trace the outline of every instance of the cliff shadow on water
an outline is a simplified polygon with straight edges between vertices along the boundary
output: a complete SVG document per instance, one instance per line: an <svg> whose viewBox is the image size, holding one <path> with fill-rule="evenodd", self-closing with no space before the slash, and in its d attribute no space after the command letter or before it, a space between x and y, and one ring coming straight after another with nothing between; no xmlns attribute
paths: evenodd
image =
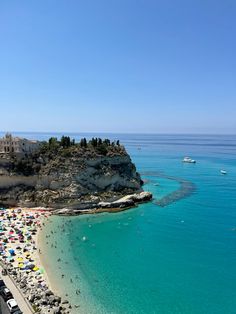
<svg viewBox="0 0 236 314"><path fill-rule="evenodd" d="M164 207L169 205L177 201L190 196L196 191L196 185L192 182L178 177L168 176L161 172L145 172L140 175L145 176L149 176L161 178L175 181L179 183L180 187L176 190L166 195L159 199L155 199L154 198L153 203L159 206Z"/></svg>

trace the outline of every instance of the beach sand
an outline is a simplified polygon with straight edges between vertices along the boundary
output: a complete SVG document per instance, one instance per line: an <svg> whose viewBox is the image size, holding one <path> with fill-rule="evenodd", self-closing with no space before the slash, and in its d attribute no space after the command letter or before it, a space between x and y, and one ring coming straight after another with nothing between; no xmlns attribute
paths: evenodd
<svg viewBox="0 0 236 314"><path fill-rule="evenodd" d="M22 208L11 208L0 211L0 257L2 262L5 266L17 286L23 294L30 302L33 307L37 307L41 309L42 313L53 313L54 309L62 310L57 313L70 313L70 306L68 303L61 305L62 299L56 294L58 294L56 287L51 284L45 270L47 266L47 257L43 255L43 244L40 240L40 232L42 232L42 228L49 218L51 212L43 208L30 209Z"/></svg>

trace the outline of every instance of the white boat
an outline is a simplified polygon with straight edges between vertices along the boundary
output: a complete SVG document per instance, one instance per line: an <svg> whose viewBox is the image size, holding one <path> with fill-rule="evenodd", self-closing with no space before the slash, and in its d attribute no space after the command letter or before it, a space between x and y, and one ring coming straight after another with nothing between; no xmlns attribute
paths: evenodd
<svg viewBox="0 0 236 314"><path fill-rule="evenodd" d="M224 175L228 173L224 170L220 170L221 174L223 174Z"/></svg>
<svg viewBox="0 0 236 314"><path fill-rule="evenodd" d="M196 163L196 161L195 160L190 158L191 157L183 157L185 158L181 161L188 163Z"/></svg>

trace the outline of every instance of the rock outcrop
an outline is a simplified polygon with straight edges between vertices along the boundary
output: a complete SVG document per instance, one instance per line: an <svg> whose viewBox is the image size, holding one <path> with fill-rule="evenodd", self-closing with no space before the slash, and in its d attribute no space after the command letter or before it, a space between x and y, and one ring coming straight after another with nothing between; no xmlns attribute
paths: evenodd
<svg viewBox="0 0 236 314"><path fill-rule="evenodd" d="M113 147L104 155L90 148L78 148L77 146L69 149L60 149L55 152L46 152L40 151L31 155L22 157L1 155L0 160L0 204L14 206L18 205L25 206L45 206L57 208L61 208L65 207L79 210L99 208L103 207L100 202L103 202L104 207L110 206L122 207L124 203L137 204L139 196L136 196L136 200L130 198L122 199L125 195L142 192L142 181L130 157L122 146L118 147Z"/></svg>
<svg viewBox="0 0 236 314"><path fill-rule="evenodd" d="M54 214L61 215L68 215L89 214L93 213L110 212L115 212L124 210L128 208L136 206L137 204L150 201L152 198L152 194L149 192L139 192L141 193L137 193L125 196L115 201L111 202L107 202L103 201L98 203L81 203L79 207L81 207L79 209L67 208L57 209L53 211Z"/></svg>

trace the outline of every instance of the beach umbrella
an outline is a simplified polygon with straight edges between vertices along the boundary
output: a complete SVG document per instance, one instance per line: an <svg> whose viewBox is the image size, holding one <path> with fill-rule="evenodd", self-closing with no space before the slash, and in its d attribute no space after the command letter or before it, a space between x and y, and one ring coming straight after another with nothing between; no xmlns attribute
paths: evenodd
<svg viewBox="0 0 236 314"><path fill-rule="evenodd" d="M24 264L22 263L18 263L18 267L21 268L25 267L24 266Z"/></svg>
<svg viewBox="0 0 236 314"><path fill-rule="evenodd" d="M23 259L22 257L18 257L17 260L18 261L20 262L24 260Z"/></svg>
<svg viewBox="0 0 236 314"><path fill-rule="evenodd" d="M38 271L39 269L36 265L33 269L33 271Z"/></svg>
<svg viewBox="0 0 236 314"><path fill-rule="evenodd" d="M12 249L9 249L9 253L12 255L16 254L14 253L16 252Z"/></svg>

